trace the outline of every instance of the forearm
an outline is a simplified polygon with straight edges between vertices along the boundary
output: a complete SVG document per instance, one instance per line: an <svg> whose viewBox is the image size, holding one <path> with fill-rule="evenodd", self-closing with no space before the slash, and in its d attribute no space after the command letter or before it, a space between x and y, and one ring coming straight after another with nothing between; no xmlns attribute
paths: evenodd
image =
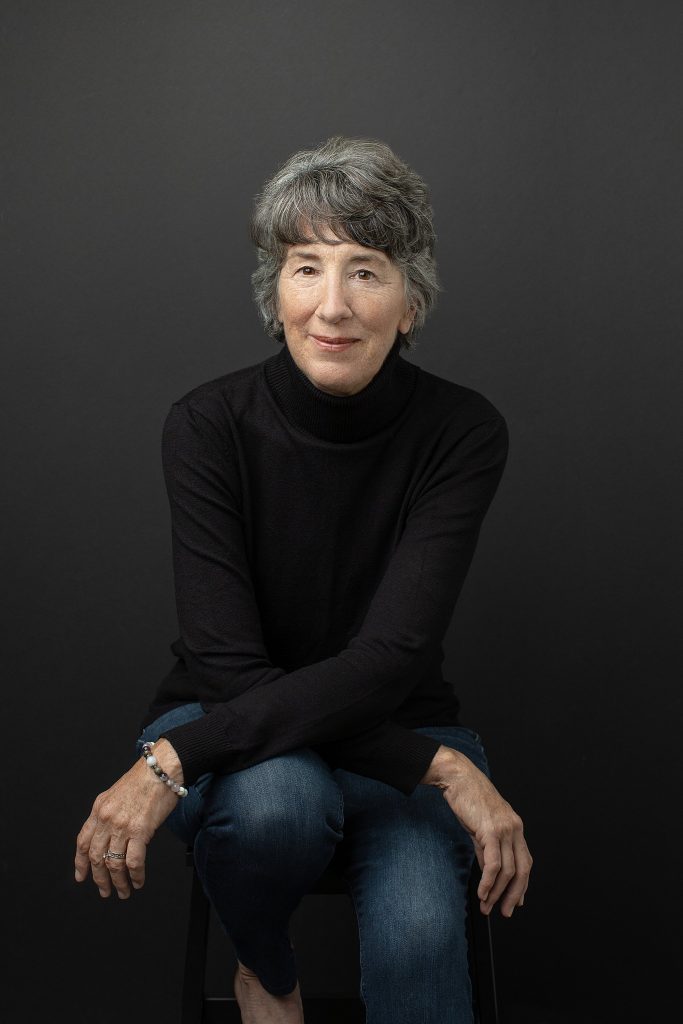
<svg viewBox="0 0 683 1024"><path fill-rule="evenodd" d="M339 739L309 744L326 759L332 768L340 768L384 782L410 795L419 784L440 745L439 741L394 722L387 720L379 724ZM239 722L235 722L234 733L225 717L230 709L218 708L194 722L168 730L168 737L183 765L185 785L191 785L199 775L206 771L235 771L244 769L265 759L305 745L294 741L288 742L281 729L271 736L268 749L263 748L253 753L237 749L231 741L233 735L239 736Z"/></svg>
<svg viewBox="0 0 683 1024"><path fill-rule="evenodd" d="M313 748L325 758L333 770L339 768L383 782L410 796L420 783L440 744L438 740L395 722L388 720L379 725L356 735L318 746Z"/></svg>

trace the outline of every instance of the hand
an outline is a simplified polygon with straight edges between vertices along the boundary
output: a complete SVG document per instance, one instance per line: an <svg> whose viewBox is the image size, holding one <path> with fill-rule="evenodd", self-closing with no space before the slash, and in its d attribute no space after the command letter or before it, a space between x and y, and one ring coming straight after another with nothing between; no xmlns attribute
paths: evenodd
<svg viewBox="0 0 683 1024"><path fill-rule="evenodd" d="M162 783L141 759L109 789L97 796L90 814L79 833L76 841L75 878L79 883L86 879L89 869L102 897L109 897L113 885L121 899L129 898L132 887L138 889L144 885L146 849L154 834L176 805L179 798L170 788ZM172 778L182 782L182 770L174 749L167 740L163 739L155 744L154 751L160 763ZM125 854L125 858L117 859L104 858L107 850Z"/></svg>
<svg viewBox="0 0 683 1024"><path fill-rule="evenodd" d="M440 787L450 808L472 838L475 852L482 874L477 892L482 913L488 914L500 899L500 912L510 918L515 908L523 906L531 868L533 861L524 837L522 820L485 775L464 755L455 749L441 746L422 781Z"/></svg>

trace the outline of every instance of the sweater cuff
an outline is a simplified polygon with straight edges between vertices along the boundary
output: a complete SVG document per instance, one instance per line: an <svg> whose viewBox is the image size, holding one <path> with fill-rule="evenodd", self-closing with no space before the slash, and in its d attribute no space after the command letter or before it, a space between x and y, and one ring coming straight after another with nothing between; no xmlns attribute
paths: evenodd
<svg viewBox="0 0 683 1024"><path fill-rule="evenodd" d="M201 717L184 724L168 729L161 733L173 746L182 764L184 785L188 786L194 784L200 775L210 772L214 772L225 766L228 760L231 747L228 738L228 717L207 712Z"/></svg>
<svg viewBox="0 0 683 1024"><path fill-rule="evenodd" d="M420 783L442 743L433 737L419 733L387 719L382 725L362 734L322 745L316 749L328 762L333 769L340 768L383 782L410 796Z"/></svg>

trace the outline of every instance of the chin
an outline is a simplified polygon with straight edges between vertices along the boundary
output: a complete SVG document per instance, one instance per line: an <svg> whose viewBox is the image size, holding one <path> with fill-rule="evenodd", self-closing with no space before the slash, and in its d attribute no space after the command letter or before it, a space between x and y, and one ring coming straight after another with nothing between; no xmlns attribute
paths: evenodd
<svg viewBox="0 0 683 1024"><path fill-rule="evenodd" d="M323 360L322 364L316 364L314 373L310 375L316 385L322 390L330 389L331 393L353 394L359 387L358 382L351 368L331 366Z"/></svg>

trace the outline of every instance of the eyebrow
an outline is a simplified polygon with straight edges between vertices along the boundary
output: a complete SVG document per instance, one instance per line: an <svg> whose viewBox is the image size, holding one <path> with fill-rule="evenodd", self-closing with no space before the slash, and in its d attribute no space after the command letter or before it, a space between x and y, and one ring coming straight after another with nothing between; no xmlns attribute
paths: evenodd
<svg viewBox="0 0 683 1024"><path fill-rule="evenodd" d="M381 266L386 265L386 259L374 253L370 253L367 255L358 254L350 257L347 262L352 263L374 263ZM299 259L320 260L319 255L315 253L298 249L293 249L289 254L287 260Z"/></svg>

